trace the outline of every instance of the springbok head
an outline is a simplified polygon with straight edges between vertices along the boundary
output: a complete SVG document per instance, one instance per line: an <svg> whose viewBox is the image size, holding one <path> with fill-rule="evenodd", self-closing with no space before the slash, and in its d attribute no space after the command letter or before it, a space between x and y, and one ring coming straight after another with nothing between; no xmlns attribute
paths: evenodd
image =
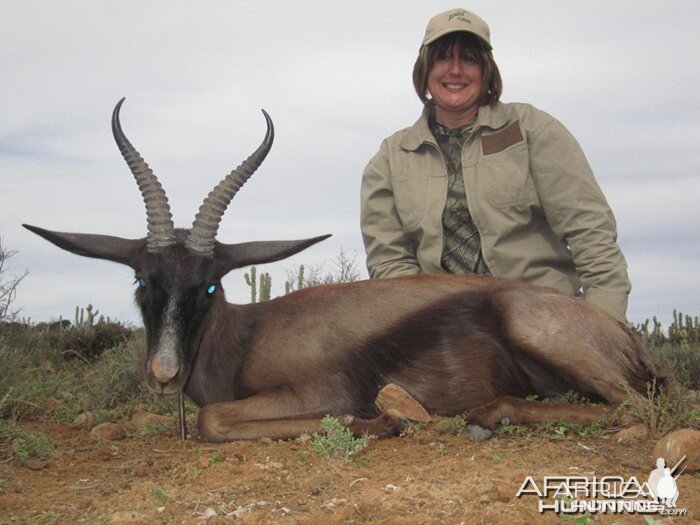
<svg viewBox="0 0 700 525"><path fill-rule="evenodd" d="M130 266L135 272L137 286L135 297L141 312L147 335L148 357L146 368L148 386L154 392L167 395L181 392L187 382L199 343L211 322L207 320L217 304L221 307L225 304L221 280L231 270L250 265L271 262L286 258L328 237L327 235L304 240L284 241L267 241L226 244L216 241L219 224L228 205L236 193L260 165L270 150L274 135L273 124L268 114L263 110L267 125L266 135L260 146L239 166L219 182L204 200L190 229L175 229L165 192L155 175L123 133L119 117L123 99L117 103L112 116L112 129L115 140L138 185L146 205L147 219L147 234L145 238L131 239L95 234L56 232L24 224L26 228L63 249L79 255L113 261Z"/></svg>

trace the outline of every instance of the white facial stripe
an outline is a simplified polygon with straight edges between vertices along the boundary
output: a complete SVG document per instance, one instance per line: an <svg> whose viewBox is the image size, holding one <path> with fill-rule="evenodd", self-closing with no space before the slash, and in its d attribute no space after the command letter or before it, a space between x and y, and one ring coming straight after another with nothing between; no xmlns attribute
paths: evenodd
<svg viewBox="0 0 700 525"><path fill-rule="evenodd" d="M178 372L179 366L177 350L180 345L181 341L179 334L181 334L181 327L178 322L178 310L176 298L171 297L166 306L153 360L154 364L158 364L152 368L162 377L156 377L163 382L167 382L173 378Z"/></svg>

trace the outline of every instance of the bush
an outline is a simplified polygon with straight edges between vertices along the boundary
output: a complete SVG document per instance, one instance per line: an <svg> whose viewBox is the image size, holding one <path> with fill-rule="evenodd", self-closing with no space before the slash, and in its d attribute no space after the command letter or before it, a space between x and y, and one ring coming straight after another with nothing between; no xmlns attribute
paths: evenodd
<svg viewBox="0 0 700 525"><path fill-rule="evenodd" d="M55 448L48 437L42 434L34 434L26 432L16 425L7 423L0 419L0 461L8 461L15 458L23 461L32 457L41 459L45 459L49 457Z"/></svg>
<svg viewBox="0 0 700 525"><path fill-rule="evenodd" d="M20 275L11 277L7 275L5 268L9 259L18 252L10 250L8 250L0 237L0 333L2 333L4 323L10 321L14 321L17 317L18 310L12 310L11 307L16 295L18 286L24 278L29 274L27 270Z"/></svg>
<svg viewBox="0 0 700 525"><path fill-rule="evenodd" d="M319 454L326 456L338 456L347 458L359 452L368 446L368 437L355 438L348 428L343 426L338 419L326 415L322 420L321 425L323 432L312 434L312 449Z"/></svg>

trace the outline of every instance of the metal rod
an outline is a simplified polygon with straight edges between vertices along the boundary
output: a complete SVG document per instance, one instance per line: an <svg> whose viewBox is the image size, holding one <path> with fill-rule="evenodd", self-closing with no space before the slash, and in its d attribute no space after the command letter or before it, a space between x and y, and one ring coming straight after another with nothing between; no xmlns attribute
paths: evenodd
<svg viewBox="0 0 700 525"><path fill-rule="evenodd" d="M187 431L185 413L184 395L181 391L178 396L179 410L179 420L180 436L182 440L187 440Z"/></svg>

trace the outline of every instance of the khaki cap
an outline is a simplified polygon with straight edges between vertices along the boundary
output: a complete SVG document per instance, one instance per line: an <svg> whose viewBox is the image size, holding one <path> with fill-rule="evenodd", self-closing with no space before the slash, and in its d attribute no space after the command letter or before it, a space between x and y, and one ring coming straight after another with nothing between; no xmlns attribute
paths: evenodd
<svg viewBox="0 0 700 525"><path fill-rule="evenodd" d="M443 36L452 32L461 31L469 32L479 37L485 44L488 50L492 49L490 41L490 31L488 26L485 21L473 13L462 9L451 9L451 10L441 13L431 18L427 26L422 46L428 45Z"/></svg>

